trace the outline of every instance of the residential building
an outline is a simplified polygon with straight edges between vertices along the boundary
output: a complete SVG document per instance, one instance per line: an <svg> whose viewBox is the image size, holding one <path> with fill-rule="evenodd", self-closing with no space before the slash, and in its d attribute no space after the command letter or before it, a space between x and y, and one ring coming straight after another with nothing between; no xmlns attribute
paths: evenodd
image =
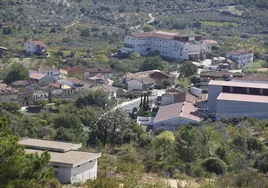
<svg viewBox="0 0 268 188"><path fill-rule="evenodd" d="M97 178L97 167L98 159L102 155L99 153L94 153L79 151L82 145L81 144L69 143L64 142L43 140L26 138L19 140L19 144L24 146L27 154L36 154L34 153L40 154L46 150L50 155L50 162L48 167L52 167L55 173L55 177L62 183L66 184L67 183L84 183L89 179L93 179Z"/></svg>
<svg viewBox="0 0 268 188"><path fill-rule="evenodd" d="M33 83L37 83L41 85L47 85L53 82L54 82L54 78L48 75L44 74L37 73L33 73L29 75L29 81Z"/></svg>
<svg viewBox="0 0 268 188"><path fill-rule="evenodd" d="M215 114L217 118L224 117L241 117L246 116L258 118L262 119L263 118L268 118L268 83L260 83L240 81L210 81L208 88L208 100L207 104L208 106L208 110Z"/></svg>
<svg viewBox="0 0 268 188"><path fill-rule="evenodd" d="M33 41L31 42L25 42L24 45L24 49L25 53L32 55L30 54L35 54L40 55L46 52L46 45L41 41Z"/></svg>
<svg viewBox="0 0 268 188"><path fill-rule="evenodd" d="M64 84L72 88L77 88L77 89L83 86L84 85L83 82L75 77L67 77L69 78L65 78L57 81L59 82L57 83L64 85Z"/></svg>
<svg viewBox="0 0 268 188"><path fill-rule="evenodd" d="M151 51L158 51L161 56L170 59L180 60L195 59L195 60L200 59L205 59L205 55L207 48L206 44L201 41L201 35L191 34L171 33L167 32L157 31L153 32L133 33L125 36L124 43L124 47L118 51L122 53L127 53L134 52L139 53L143 55L147 55Z"/></svg>
<svg viewBox="0 0 268 188"><path fill-rule="evenodd" d="M139 91L151 89L154 87L155 81L155 80L149 77L139 77L141 78L137 78L127 81L127 85L128 91Z"/></svg>
<svg viewBox="0 0 268 188"><path fill-rule="evenodd" d="M67 97L74 94L75 93L75 89L70 87L70 86L64 84L54 83L52 84L49 85L49 86L52 98L53 97L61 96L63 97Z"/></svg>
<svg viewBox="0 0 268 188"><path fill-rule="evenodd" d="M75 67L68 67L62 68L60 69L60 73L62 76L69 77L76 77L80 79L83 79L84 77L85 72L84 68L77 67L73 66Z"/></svg>
<svg viewBox="0 0 268 188"><path fill-rule="evenodd" d="M7 84L0 84L0 103L5 102L18 101L19 97L19 93L18 90L15 89L11 87L6 85Z"/></svg>
<svg viewBox="0 0 268 188"><path fill-rule="evenodd" d="M122 77L122 82L127 84L128 90L128 91L137 90L145 90L154 87L155 84L160 82L162 80L166 79L170 79L169 75L168 75L161 71L157 70L151 70L149 71L145 71L141 72L133 73L128 72L127 74Z"/></svg>
<svg viewBox="0 0 268 188"><path fill-rule="evenodd" d="M5 47L1 46L0 47L0 58L6 56L8 51L9 51L9 49Z"/></svg>
<svg viewBox="0 0 268 188"><path fill-rule="evenodd" d="M187 102L183 102L175 103L163 106L160 107L153 121L153 128L156 129L163 128L167 130L174 129L181 125L190 123L191 122L198 122L202 121L197 111L198 110L194 105L193 103Z"/></svg>
<svg viewBox="0 0 268 188"><path fill-rule="evenodd" d="M214 40L208 39L206 40L203 41L203 42L206 46L206 52L210 53L211 52L213 47L218 47L218 42Z"/></svg>
<svg viewBox="0 0 268 188"><path fill-rule="evenodd" d="M99 85L91 88L91 89L96 90L101 90L105 93L107 94L109 99L114 98L121 97L126 95L126 91L124 89L112 86L105 84L101 84L103 85Z"/></svg>
<svg viewBox="0 0 268 188"><path fill-rule="evenodd" d="M41 66L38 71L39 74L43 74L46 75L51 76L55 79L53 80L58 80L59 76L59 70L57 68L45 66Z"/></svg>
<svg viewBox="0 0 268 188"><path fill-rule="evenodd" d="M32 97L35 101L36 100L48 99L49 95L50 94L46 91L42 90L37 90L33 91L33 93Z"/></svg>
<svg viewBox="0 0 268 188"><path fill-rule="evenodd" d="M112 73L111 69L109 68L90 68L85 71L85 76L83 77L87 78L92 77L98 74L100 74L104 75L108 78L111 77Z"/></svg>
<svg viewBox="0 0 268 188"><path fill-rule="evenodd" d="M96 86L97 85L103 84L107 84L108 83L108 79L107 75L102 74L100 73L97 74L88 78L91 83Z"/></svg>
<svg viewBox="0 0 268 188"><path fill-rule="evenodd" d="M226 59L231 59L234 63L235 61L235 65L234 66L238 69L242 69L246 66L253 62L254 53L250 51L243 49L239 50L238 50L230 52L227 54L226 55Z"/></svg>

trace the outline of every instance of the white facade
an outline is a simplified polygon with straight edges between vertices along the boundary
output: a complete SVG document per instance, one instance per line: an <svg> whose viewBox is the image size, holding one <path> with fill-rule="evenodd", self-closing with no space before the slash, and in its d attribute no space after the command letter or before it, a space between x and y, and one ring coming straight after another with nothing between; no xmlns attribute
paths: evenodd
<svg viewBox="0 0 268 188"><path fill-rule="evenodd" d="M231 52L226 55L226 59L230 59L236 63L236 68L241 69L253 62L254 53L243 50L239 50L237 51Z"/></svg>
<svg viewBox="0 0 268 188"><path fill-rule="evenodd" d="M53 96L57 96L62 94L62 89L52 89L51 94Z"/></svg>
<svg viewBox="0 0 268 188"><path fill-rule="evenodd" d="M87 181L89 179L96 179L97 177L97 159L95 159L86 162L77 166L71 167L69 165L61 164L56 165L52 165L55 172L55 177L62 183L83 183Z"/></svg>
<svg viewBox="0 0 268 188"><path fill-rule="evenodd" d="M185 59L200 59L204 58L204 53L207 49L206 45L199 41L197 41L195 36L180 36L179 34L159 32L152 32L151 36L146 33L142 36L132 34L134 35L125 36L124 42L124 46L121 50L122 53L126 53L133 52L139 53L145 55L150 51L158 51L161 56L172 59L184 60ZM181 42L180 39L184 39ZM142 35L143 33L139 33Z"/></svg>
<svg viewBox="0 0 268 188"><path fill-rule="evenodd" d="M45 52L46 50L46 48L44 44L40 41L35 41L31 42L25 42L24 45L24 51L29 54L34 54L38 52Z"/></svg>
<svg viewBox="0 0 268 188"><path fill-rule="evenodd" d="M128 91L137 90L143 90L143 85L141 81L134 79L127 82Z"/></svg>
<svg viewBox="0 0 268 188"><path fill-rule="evenodd" d="M33 95L33 99L44 99L48 98L49 94L48 96L48 92L44 91L36 91L38 92L34 92Z"/></svg>
<svg viewBox="0 0 268 188"><path fill-rule="evenodd" d="M59 70L55 69L50 69L52 70L45 70L39 71L40 74L44 74L48 76L53 77L54 80L58 80L59 76Z"/></svg>

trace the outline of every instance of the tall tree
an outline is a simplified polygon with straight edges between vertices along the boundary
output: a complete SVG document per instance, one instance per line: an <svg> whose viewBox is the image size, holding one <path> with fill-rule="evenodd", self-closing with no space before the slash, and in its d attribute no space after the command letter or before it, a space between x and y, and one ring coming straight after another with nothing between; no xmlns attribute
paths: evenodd
<svg viewBox="0 0 268 188"><path fill-rule="evenodd" d="M13 64L7 75L4 80L5 83L8 84L9 84L15 81L20 80L26 80L29 76L28 71L24 66L17 63Z"/></svg>
<svg viewBox="0 0 268 188"><path fill-rule="evenodd" d="M181 77L188 77L193 75L197 73L198 69L198 67L191 62L187 62L185 63L179 68L179 72L181 75Z"/></svg>
<svg viewBox="0 0 268 188"><path fill-rule="evenodd" d="M11 135L8 130L8 124L6 118L0 118L0 164L0 177L1 187L35 187L39 188L44 187L59 187L58 181L54 179L53 169L44 169L48 164L50 159L50 155L46 151L39 156L38 154L25 154L24 147L18 144L18 137Z"/></svg>
<svg viewBox="0 0 268 188"><path fill-rule="evenodd" d="M200 154L200 149L201 145L200 141L201 141L200 133L197 128L191 125L186 125L188 126L182 126L179 130L178 134L176 137L176 144L175 149L179 158L184 161L189 162L191 162L195 160Z"/></svg>

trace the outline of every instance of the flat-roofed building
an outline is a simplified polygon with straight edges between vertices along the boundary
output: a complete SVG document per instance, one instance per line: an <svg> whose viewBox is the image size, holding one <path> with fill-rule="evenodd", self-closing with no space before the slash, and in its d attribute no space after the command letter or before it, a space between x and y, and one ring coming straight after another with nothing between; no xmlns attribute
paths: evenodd
<svg viewBox="0 0 268 188"><path fill-rule="evenodd" d="M40 154L46 150L51 156L49 167L53 167L55 174L56 178L58 178L61 183L83 183L89 179L93 179L97 178L97 162L101 155L100 153L94 153L79 151L82 145L81 144L61 142L57 141L52 141L26 138L19 141L19 144L25 146L25 151L29 154L36 153Z"/></svg>
<svg viewBox="0 0 268 188"><path fill-rule="evenodd" d="M241 117L246 116L258 118L268 118L268 84L262 83L258 83L238 81L210 81L208 88L208 108L211 112L215 113L217 118L222 117Z"/></svg>

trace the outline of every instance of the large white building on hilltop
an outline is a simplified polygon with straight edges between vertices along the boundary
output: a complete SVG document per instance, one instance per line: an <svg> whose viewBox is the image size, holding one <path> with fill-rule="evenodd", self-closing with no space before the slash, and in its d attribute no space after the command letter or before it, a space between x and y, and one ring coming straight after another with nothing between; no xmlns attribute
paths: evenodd
<svg viewBox="0 0 268 188"><path fill-rule="evenodd" d="M134 33L127 35L124 40L124 47L119 51L122 53L127 53L134 52L139 53L143 55L147 55L151 51L158 51L162 57L165 57L169 59L179 60L192 59L196 60L201 59L201 60L205 58L205 53L211 51L211 46L203 42L200 35L192 34L184 34L164 32L160 31L155 31L157 32L152 32Z"/></svg>

